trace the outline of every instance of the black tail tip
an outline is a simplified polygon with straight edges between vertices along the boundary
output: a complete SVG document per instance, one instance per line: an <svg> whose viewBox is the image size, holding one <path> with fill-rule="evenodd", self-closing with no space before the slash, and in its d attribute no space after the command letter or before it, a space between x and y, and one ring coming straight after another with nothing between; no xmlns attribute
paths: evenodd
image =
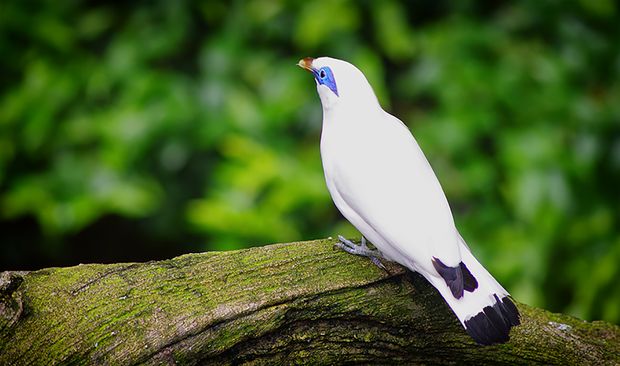
<svg viewBox="0 0 620 366"><path fill-rule="evenodd" d="M496 301L492 306L487 306L479 313L464 322L467 333L479 344L484 345L489 345L499 343L506 343L509 339L509 334L511 327L516 326L520 324L520 316L517 308L508 296L504 297L500 300L497 295L493 295Z"/></svg>

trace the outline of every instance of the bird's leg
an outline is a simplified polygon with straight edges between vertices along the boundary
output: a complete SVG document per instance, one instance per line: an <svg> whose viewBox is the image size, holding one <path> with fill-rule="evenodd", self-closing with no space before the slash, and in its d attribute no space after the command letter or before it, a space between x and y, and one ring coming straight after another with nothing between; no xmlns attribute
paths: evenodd
<svg viewBox="0 0 620 366"><path fill-rule="evenodd" d="M340 235L338 236L339 242L335 244L337 247L351 254L362 256L370 258L373 263L380 268L387 271L385 267L381 262L379 258L383 258L383 256L379 250L370 249L367 245L366 239L363 235L360 244L356 244Z"/></svg>

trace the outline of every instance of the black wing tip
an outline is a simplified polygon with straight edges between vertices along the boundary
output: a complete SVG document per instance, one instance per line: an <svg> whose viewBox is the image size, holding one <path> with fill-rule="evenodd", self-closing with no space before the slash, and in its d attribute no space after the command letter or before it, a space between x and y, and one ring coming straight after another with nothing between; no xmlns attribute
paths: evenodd
<svg viewBox="0 0 620 366"><path fill-rule="evenodd" d="M450 267L444 264L440 259L433 257L432 259L432 263L435 269L444 280L455 298L460 299L463 295L464 291L473 292L478 286L478 282L463 262L460 262L458 266L454 267Z"/></svg>
<svg viewBox="0 0 620 366"><path fill-rule="evenodd" d="M465 291L472 292L476 289L478 288L478 283L476 279L471 273L464 263L462 262L461 261L459 265L462 272L463 278L463 282Z"/></svg>
<svg viewBox="0 0 620 366"><path fill-rule="evenodd" d="M497 295L494 295L496 302L491 306L487 306L479 313L464 322L467 333L479 344L484 345L490 345L500 343L504 343L508 341L511 327L516 326L520 324L520 316L517 308L507 295L500 300Z"/></svg>
<svg viewBox="0 0 620 366"><path fill-rule="evenodd" d="M458 299L462 297L463 295L464 288L462 270L461 272L460 266L452 267L446 265L439 259L433 256L432 263L435 269L438 273L444 280L446 284L450 289L454 297Z"/></svg>

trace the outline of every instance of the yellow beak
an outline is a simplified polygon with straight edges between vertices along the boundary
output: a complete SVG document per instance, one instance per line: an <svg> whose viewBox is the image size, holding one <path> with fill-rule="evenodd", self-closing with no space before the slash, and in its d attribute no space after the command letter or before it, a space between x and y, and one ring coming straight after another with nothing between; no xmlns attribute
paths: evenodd
<svg viewBox="0 0 620 366"><path fill-rule="evenodd" d="M315 59L311 57L307 57L302 59L296 64L300 67L310 72L312 72L312 63L314 60Z"/></svg>

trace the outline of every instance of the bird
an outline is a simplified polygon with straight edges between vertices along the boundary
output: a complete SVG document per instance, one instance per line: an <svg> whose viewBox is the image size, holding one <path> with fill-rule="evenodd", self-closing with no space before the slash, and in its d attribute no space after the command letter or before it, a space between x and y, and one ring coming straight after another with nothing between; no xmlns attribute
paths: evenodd
<svg viewBox="0 0 620 366"><path fill-rule="evenodd" d="M439 292L473 340L482 346L508 342L511 328L520 324L520 314L510 295L476 259L456 227L447 198L431 166L410 130L403 122L383 109L365 75L352 63L329 57L307 57L300 60L297 65L313 74L323 113L320 143L320 151L326 185L334 204L341 213L362 235L361 243L357 244L340 236L337 246L350 253L370 257L376 265L382 266L380 259L396 262L412 271L418 272ZM366 239L376 248L368 247Z"/></svg>

